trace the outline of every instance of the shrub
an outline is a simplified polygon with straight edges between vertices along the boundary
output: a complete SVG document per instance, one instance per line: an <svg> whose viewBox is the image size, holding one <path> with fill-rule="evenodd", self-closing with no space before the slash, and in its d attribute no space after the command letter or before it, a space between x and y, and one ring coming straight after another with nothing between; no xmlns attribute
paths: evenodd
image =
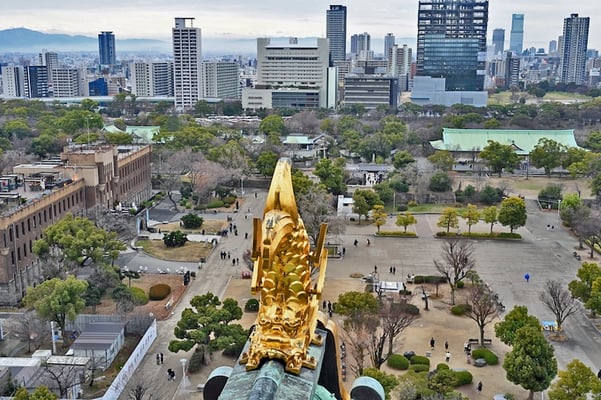
<svg viewBox="0 0 601 400"><path fill-rule="evenodd" d="M457 304L451 308L451 312L453 315L460 316L464 315L467 312L471 310L471 305L467 304Z"/></svg>
<svg viewBox="0 0 601 400"><path fill-rule="evenodd" d="M465 284L463 281L458 281L456 285L457 289L461 289L464 288Z"/></svg>
<svg viewBox="0 0 601 400"><path fill-rule="evenodd" d="M180 218L183 223L184 228L189 229L193 229L200 228L204 222L203 218L194 213L189 213Z"/></svg>
<svg viewBox="0 0 601 400"><path fill-rule="evenodd" d="M166 298L171 293L171 289L169 285L165 284L159 284L152 286L149 290L149 299L153 301L162 300Z"/></svg>
<svg viewBox="0 0 601 400"><path fill-rule="evenodd" d="M439 363L438 365L437 363L436 370L440 371L441 370L446 370L444 369L448 370L449 368L449 366L445 363Z"/></svg>
<svg viewBox="0 0 601 400"><path fill-rule="evenodd" d="M414 276L414 284L423 284L424 282L424 276L423 276L418 275Z"/></svg>
<svg viewBox="0 0 601 400"><path fill-rule="evenodd" d="M427 365L418 364L414 364L409 366L408 370L416 372L425 372L429 371L429 366Z"/></svg>
<svg viewBox="0 0 601 400"><path fill-rule="evenodd" d="M430 363L430 359L428 357L417 355L415 355L411 357L410 361L412 365L417 364L421 365L425 365L429 367Z"/></svg>
<svg viewBox="0 0 601 400"><path fill-rule="evenodd" d="M190 359L188 366L188 372L192 373L197 372L201 370L204 364L204 352L201 348L197 347L195 351L193 353Z"/></svg>
<svg viewBox="0 0 601 400"><path fill-rule="evenodd" d="M412 295L412 291L408 290L399 290L399 295L403 296L404 295L408 296Z"/></svg>
<svg viewBox="0 0 601 400"><path fill-rule="evenodd" d="M408 210L408 205L402 204L397 206L397 210L395 211L398 211L403 212Z"/></svg>
<svg viewBox="0 0 601 400"><path fill-rule="evenodd" d="M163 239L165 246L170 248L175 247L183 247L188 240L187 235L178 230L170 233L164 234Z"/></svg>
<svg viewBox="0 0 601 400"><path fill-rule="evenodd" d="M244 307L244 311L249 312L257 312L259 309L259 302L257 299L251 298L246 303Z"/></svg>
<svg viewBox="0 0 601 400"><path fill-rule="evenodd" d="M223 203L229 205L233 204L236 200L236 197L232 196L228 196L223 199Z"/></svg>
<svg viewBox="0 0 601 400"><path fill-rule="evenodd" d="M443 276L425 276L424 279L424 283L436 284L445 283L447 282L447 278Z"/></svg>
<svg viewBox="0 0 601 400"><path fill-rule="evenodd" d="M484 204L488 205L492 205L497 203L501 200L502 196L502 190L493 187L487 184L480 193L480 201Z"/></svg>
<svg viewBox="0 0 601 400"><path fill-rule="evenodd" d="M405 313L411 315L419 315L420 311L418 307L412 304L408 303L401 303L397 305L400 312Z"/></svg>
<svg viewBox="0 0 601 400"><path fill-rule="evenodd" d="M148 303L149 299L143 289L137 287L133 287L129 289L133 297L134 303L137 305L143 305Z"/></svg>
<svg viewBox="0 0 601 400"><path fill-rule="evenodd" d="M387 363L387 365L391 368L399 370L406 370L409 366L409 360L405 357L401 355L397 354L393 354L388 358Z"/></svg>
<svg viewBox="0 0 601 400"><path fill-rule="evenodd" d="M451 190L452 186L452 179L446 172L440 171L435 173L434 173L430 179L429 185L429 189L434 192L446 192Z"/></svg>
<svg viewBox="0 0 601 400"><path fill-rule="evenodd" d="M472 383L473 378L472 374L468 371L467 370L463 370L461 371L454 371L453 376L454 374L455 380L455 387L465 385Z"/></svg>
<svg viewBox="0 0 601 400"><path fill-rule="evenodd" d="M224 202L220 200L216 199L208 203L206 207L210 209L213 208L217 208L222 207L224 206Z"/></svg>
<svg viewBox="0 0 601 400"><path fill-rule="evenodd" d="M562 199L562 188L557 185L548 185L538 193L538 200L542 203L550 203L552 208L555 209L557 208L557 202Z"/></svg>
<svg viewBox="0 0 601 400"><path fill-rule="evenodd" d="M485 360L488 366L489 365L497 365L499 361L497 355L490 350L488 349L483 348L481 349L476 349L472 351L472 357L473 359L477 359L481 358Z"/></svg>
<svg viewBox="0 0 601 400"><path fill-rule="evenodd" d="M417 201L413 200L412 200L410 201L409 201L407 205L409 206L407 207L415 207L418 205Z"/></svg>

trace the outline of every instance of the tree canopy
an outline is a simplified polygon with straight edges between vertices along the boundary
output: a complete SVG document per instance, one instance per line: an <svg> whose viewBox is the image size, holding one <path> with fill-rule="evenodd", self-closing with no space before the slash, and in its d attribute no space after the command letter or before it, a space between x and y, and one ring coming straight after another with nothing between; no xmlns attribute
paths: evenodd
<svg viewBox="0 0 601 400"><path fill-rule="evenodd" d="M527 326L540 330L541 323L537 318L528 314L528 310L526 306L515 306L511 311L506 314L504 320L499 322L495 326L495 335L503 342L511 347L516 339L516 333L518 329Z"/></svg>
<svg viewBox="0 0 601 400"><path fill-rule="evenodd" d="M482 149L479 156L488 163L489 166L493 173L497 173L499 178L504 169L512 172L519 160L518 156L515 152L514 146L510 145L505 145L495 141L488 140L488 145Z"/></svg>
<svg viewBox="0 0 601 400"><path fill-rule="evenodd" d="M498 221L504 226L509 226L512 233L516 229L525 225L527 217L525 201L521 198L517 197L508 197L502 201L500 210L498 216Z"/></svg>

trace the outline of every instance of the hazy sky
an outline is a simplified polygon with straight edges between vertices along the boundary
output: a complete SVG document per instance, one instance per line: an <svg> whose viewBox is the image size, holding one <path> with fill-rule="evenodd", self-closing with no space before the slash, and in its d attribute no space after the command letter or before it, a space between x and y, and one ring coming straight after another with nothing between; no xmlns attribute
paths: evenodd
<svg viewBox="0 0 601 400"><path fill-rule="evenodd" d="M118 39L133 38L151 38L169 40L174 17L196 17L195 26L202 28L203 37L230 38L246 38L288 36L325 36L325 11L331 3L347 5L347 32L349 36L354 33L369 32L373 38L381 38L390 31L398 38L409 38L396 43L408 42L410 46L414 45L416 33L418 0L351 0L344 2L331 2L315 0L244 0L104 0L100 1L78 0L2 0L0 4L0 29L23 27L50 33L84 34L92 37L104 30L113 31ZM524 47L548 48L548 42L562 34L563 19L573 13L590 17L589 48L601 49L601 7L598 0L490 0L488 40L490 44L494 28L506 28L506 47L508 47L512 13L525 13Z"/></svg>

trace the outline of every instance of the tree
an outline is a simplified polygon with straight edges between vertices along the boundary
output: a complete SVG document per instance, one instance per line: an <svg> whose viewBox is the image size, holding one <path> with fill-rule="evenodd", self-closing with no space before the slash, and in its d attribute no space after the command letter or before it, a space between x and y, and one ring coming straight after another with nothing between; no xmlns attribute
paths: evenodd
<svg viewBox="0 0 601 400"><path fill-rule="evenodd" d="M524 199L517 197L508 197L502 201L500 210L498 216L498 221L504 226L509 226L512 234L515 229L516 229L525 225L527 216L526 211L526 207Z"/></svg>
<svg viewBox="0 0 601 400"><path fill-rule="evenodd" d="M342 220L336 216L336 211L332 205L332 197L322 186L318 186L313 190L297 195L297 204L298 208L308 234L313 244L316 244L319 236L321 226L324 222L328 224L328 233L335 235L343 233L346 226Z"/></svg>
<svg viewBox="0 0 601 400"><path fill-rule="evenodd" d="M601 313L601 277L597 277L593 282L591 287L590 296L585 304L586 308L591 310L592 314L595 315L598 313Z"/></svg>
<svg viewBox="0 0 601 400"><path fill-rule="evenodd" d="M444 171L450 171L453 167L454 163L454 159L450 151L445 151L437 150L436 152L427 158L435 167L435 168L440 169Z"/></svg>
<svg viewBox="0 0 601 400"><path fill-rule="evenodd" d="M579 209L579 211L572 219L573 228L579 236L580 246L583 249L583 242L589 246L590 250L590 258L594 258L595 246L601 245L601 213L596 210L592 210L583 207Z"/></svg>
<svg viewBox="0 0 601 400"><path fill-rule="evenodd" d="M397 169L401 169L407 165L412 163L415 162L415 159L408 151L404 150L402 151L397 151L394 155L392 159L393 166Z"/></svg>
<svg viewBox="0 0 601 400"><path fill-rule="evenodd" d="M451 392L452 392L455 384L455 377L453 372L449 369L442 369L435 372L429 379L427 385L428 388L438 394L438 398L442 399L447 398L446 395Z"/></svg>
<svg viewBox="0 0 601 400"><path fill-rule="evenodd" d="M480 343L484 346L484 331L486 326L492 322L496 315L497 307L497 303L491 291L482 283L478 283L470 289L470 291L465 302L471 306L467 308L466 315L477 323L480 333Z"/></svg>
<svg viewBox="0 0 601 400"><path fill-rule="evenodd" d="M35 241L33 245L33 252L42 259L49 256L60 254L60 260L75 263L82 262L86 259L90 258L93 263L97 263L103 259L109 259L112 263L118 257L120 250L125 250L125 246L117 237L116 233L107 231L96 227L92 221L83 217L75 217L68 213L63 219L45 229L41 239Z"/></svg>
<svg viewBox="0 0 601 400"><path fill-rule="evenodd" d="M190 302L192 308L187 308L183 310L181 317L174 330L175 340L171 340L168 347L171 352L188 351L197 345L206 353L205 361L209 362L211 353L216 350L233 349L241 351L249 333L239 324L229 323L243 314L236 300L226 299L222 304L218 297L209 292L203 295L198 295L192 298Z"/></svg>
<svg viewBox="0 0 601 400"><path fill-rule="evenodd" d="M375 205L373 209L372 210L372 216L374 220L374 224L376 225L378 234L380 231L380 227L386 223L387 214L384 210L384 206L382 205Z"/></svg>
<svg viewBox="0 0 601 400"><path fill-rule="evenodd" d="M546 175L550 177L553 169L561 166L562 154L566 152L567 148L559 142L546 138L541 138L535 146L530 155L530 160L535 167L540 168L544 168Z"/></svg>
<svg viewBox="0 0 601 400"><path fill-rule="evenodd" d="M512 351L506 354L503 366L506 372L507 379L529 391L528 400L532 400L534 393L547 389L557 373L557 362L554 356L554 352L553 348L547 341L541 332L540 326L535 328L527 326L519 329L516 333Z"/></svg>
<svg viewBox="0 0 601 400"><path fill-rule="evenodd" d="M188 240L187 235L178 230L178 231L169 232L163 235L163 241L166 247L183 247Z"/></svg>
<svg viewBox="0 0 601 400"><path fill-rule="evenodd" d="M355 314L365 312L365 313L374 314L378 313L379 309L379 305L377 299L371 294L367 292L356 292L352 291L350 292L346 292L339 295L335 310L339 314L345 316L352 316Z"/></svg>
<svg viewBox="0 0 601 400"><path fill-rule="evenodd" d="M588 395L593 393L593 398L598 398L601 391L601 382L591 369L575 358L574 360L567 364L566 370L558 371L559 378L552 384L548 394L550 400L586 400L592 398Z"/></svg>
<svg viewBox="0 0 601 400"><path fill-rule="evenodd" d="M370 209L367 201L364 196L358 195L356 191L353 196L353 208L352 208L354 213L358 214L359 218L359 223L361 220L361 215L364 215L366 220L367 220L368 214Z"/></svg>
<svg viewBox="0 0 601 400"><path fill-rule="evenodd" d="M500 178L504 169L512 171L515 167L519 160L518 156L515 152L514 146L510 145L505 145L492 140L488 140L488 145L483 148L479 155L481 159L485 160L493 173L497 173Z"/></svg>
<svg viewBox="0 0 601 400"><path fill-rule="evenodd" d="M571 226L573 217L578 213L580 208L584 206L583 202L580 196L576 193L567 193L561 200L560 211L560 216L563 222Z"/></svg>
<svg viewBox="0 0 601 400"><path fill-rule="evenodd" d="M595 263L583 262L581 267L577 270L577 276L580 280L573 280L568 285L568 289L573 297L579 299L586 304L591 296L593 284L597 278L601 278L601 268Z"/></svg>
<svg viewBox="0 0 601 400"><path fill-rule="evenodd" d="M378 349L375 359L377 361L376 365L379 369L381 364L389 358L393 353L393 349L394 339L413 323L418 316L419 309L415 308L405 300L400 302L388 301L381 304L379 313L380 315L380 325L383 332L383 336L388 342L388 349L386 355L384 355L383 342L381 348Z"/></svg>
<svg viewBox="0 0 601 400"><path fill-rule="evenodd" d="M278 160L278 155L271 151L264 151L259 154L255 163L255 166L260 174L264 176L272 176L275 170L276 165Z"/></svg>
<svg viewBox="0 0 601 400"><path fill-rule="evenodd" d="M13 398L15 400L56 400L60 397L49 390L47 386L42 385L37 387L31 394L25 387L20 387L16 392Z"/></svg>
<svg viewBox="0 0 601 400"><path fill-rule="evenodd" d="M450 231L450 228L458 228L458 215L456 209L450 207L446 207L442 212L437 222L437 226L442 228L446 228L447 235Z"/></svg>
<svg viewBox="0 0 601 400"><path fill-rule="evenodd" d="M363 371L362 376L368 376L373 378L379 382L383 387L386 399L389 399L390 393L399 383L397 378L392 374L388 374L375 368L367 368Z"/></svg>
<svg viewBox="0 0 601 400"><path fill-rule="evenodd" d="M200 228L203 224L204 220L203 218L194 213L189 213L181 217L181 220L183 224L183 227L187 229L196 229Z"/></svg>
<svg viewBox="0 0 601 400"><path fill-rule="evenodd" d="M326 158L322 158L316 163L315 167L314 174L320 178L320 182L324 185L329 192L335 195L345 194L346 190L346 184L344 183L345 175L345 171L344 169L345 163L344 159L340 158L333 161Z"/></svg>
<svg viewBox="0 0 601 400"><path fill-rule="evenodd" d="M457 288L457 284L469 275L474 268L475 264L473 253L473 244L466 239L462 238L451 238L446 240L442 247L442 261L434 261L435 269L445 277L451 290L451 304L455 306L455 292Z"/></svg>
<svg viewBox="0 0 601 400"><path fill-rule="evenodd" d="M67 346L68 335L66 335L66 322L75 320L76 316L85 308L85 301L82 297L86 290L88 285L87 281L79 280L72 276L69 276L64 280L57 278L45 281L34 288L30 287L23 299L23 304L30 309L35 309L38 315L42 318L48 321L55 321L63 333L63 345Z"/></svg>
<svg viewBox="0 0 601 400"><path fill-rule="evenodd" d="M492 235L493 231L494 223L495 225L498 221L498 211L496 206L489 206L482 211L482 217L484 221L485 222L489 224L490 224L490 234Z"/></svg>
<svg viewBox="0 0 601 400"><path fill-rule="evenodd" d="M438 171L431 176L429 184L429 190L436 192L446 192L452 190L452 180L450 176L446 172L442 171Z"/></svg>
<svg viewBox="0 0 601 400"><path fill-rule="evenodd" d="M543 291L540 295L539 298L554 315L557 323L557 330L560 331L563 323L568 317L578 311L578 304L567 289L563 288L561 282L554 280L547 280Z"/></svg>
<svg viewBox="0 0 601 400"><path fill-rule="evenodd" d="M266 134L275 133L280 136L286 133L286 129L283 118L279 115L270 115L266 117L260 122L259 127L259 133Z"/></svg>
<svg viewBox="0 0 601 400"><path fill-rule="evenodd" d="M404 230L405 234L407 232L407 228L408 226L417 224L417 219L411 213L407 212L404 213L397 216L396 225L399 226L404 226Z"/></svg>
<svg viewBox="0 0 601 400"><path fill-rule="evenodd" d="M515 306L510 312L506 314L504 320L495 324L495 331L496 337L500 339L504 343L509 346L513 345L516 339L516 332L521 328L526 326L538 329L540 332L541 323L537 318L528 314L528 310L526 306Z"/></svg>
<svg viewBox="0 0 601 400"><path fill-rule="evenodd" d="M462 216L466 221L467 226L468 224L468 234L472 233L471 232L471 226L478 223L480 220L480 213L476 205L469 204L468 203L466 211L465 211Z"/></svg>

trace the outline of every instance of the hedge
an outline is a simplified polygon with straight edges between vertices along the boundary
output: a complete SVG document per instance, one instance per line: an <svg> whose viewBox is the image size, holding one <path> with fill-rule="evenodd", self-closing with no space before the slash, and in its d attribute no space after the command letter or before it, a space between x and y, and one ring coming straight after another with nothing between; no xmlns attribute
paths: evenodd
<svg viewBox="0 0 601 400"><path fill-rule="evenodd" d="M406 237L417 238L417 234L414 232L394 231L380 231L375 234L376 236L393 237Z"/></svg>
<svg viewBox="0 0 601 400"><path fill-rule="evenodd" d="M457 305L456 305L451 308L451 312L452 314L457 316L461 316L470 311L471 309L471 305L467 304L459 304Z"/></svg>
<svg viewBox="0 0 601 400"><path fill-rule="evenodd" d="M257 312L259 309L259 302L257 299L251 298L246 303L244 307L244 311L249 312Z"/></svg>
<svg viewBox="0 0 601 400"><path fill-rule="evenodd" d="M455 378L455 387L465 385L472 383L473 378L472 374L468 371L467 370L464 370L460 371L453 371L454 373L453 374Z"/></svg>
<svg viewBox="0 0 601 400"><path fill-rule="evenodd" d="M166 298L171 293L171 289L169 285L165 284L158 284L151 287L150 286L149 293L149 299L154 301L158 300L162 300Z"/></svg>
<svg viewBox="0 0 601 400"><path fill-rule="evenodd" d="M439 283L445 283L447 282L447 278L443 276L425 276L418 275L414 276L414 284L418 284L429 283L434 284Z"/></svg>
<svg viewBox="0 0 601 400"><path fill-rule="evenodd" d="M206 205L206 208L210 209L212 208L216 208L223 207L225 203L223 201L219 200L214 200L212 201Z"/></svg>
<svg viewBox="0 0 601 400"><path fill-rule="evenodd" d="M410 358L410 363L413 365L417 364L422 365L430 366L430 360L428 357L417 355L415 355Z"/></svg>
<svg viewBox="0 0 601 400"><path fill-rule="evenodd" d="M463 289L465 285L464 281L460 281L456 283L456 288L459 289Z"/></svg>
<svg viewBox="0 0 601 400"><path fill-rule="evenodd" d="M129 289L133 297L134 303L137 305L144 305L148 303L149 299L149 298L146 294L143 289L137 287L133 287Z"/></svg>
<svg viewBox="0 0 601 400"><path fill-rule="evenodd" d="M402 355L397 354L393 354L388 358L387 363L387 365L391 368L399 370L406 370L409 366L409 360L405 357Z"/></svg>
<svg viewBox="0 0 601 400"><path fill-rule="evenodd" d="M468 238L489 239L521 239L522 237L519 233L503 232L495 232L491 233L479 232L472 232L470 233L464 232L459 235L455 232L438 231L440 232L436 232L435 236L440 238L449 237L455 237L459 236Z"/></svg>
<svg viewBox="0 0 601 400"><path fill-rule="evenodd" d="M482 358L486 361L487 365L497 365L499 361L497 355L490 350L485 348L480 348L482 349L476 349L472 351L472 358L474 359L478 359Z"/></svg>
<svg viewBox="0 0 601 400"><path fill-rule="evenodd" d="M424 372L429 371L429 367L428 365L416 364L412 364L414 365L410 365L408 369L409 370L416 372Z"/></svg>
<svg viewBox="0 0 601 400"><path fill-rule="evenodd" d="M449 368L449 366L445 363L439 363L438 365L437 363L436 370L438 370L439 371L444 369L448 370Z"/></svg>

